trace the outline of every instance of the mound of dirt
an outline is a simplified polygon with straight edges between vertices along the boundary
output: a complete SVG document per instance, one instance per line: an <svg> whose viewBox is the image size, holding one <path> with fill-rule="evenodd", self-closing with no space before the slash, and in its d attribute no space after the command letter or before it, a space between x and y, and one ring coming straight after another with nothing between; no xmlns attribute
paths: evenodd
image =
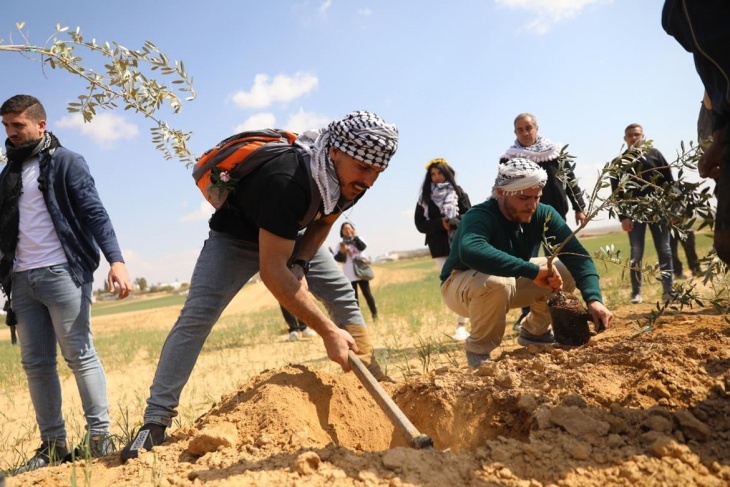
<svg viewBox="0 0 730 487"><path fill-rule="evenodd" d="M292 365L281 369L266 371L252 381L246 389L224 398L222 402L198 420L196 426L203 430L223 424L235 425L239 445L273 448L317 448L333 444L360 451L380 451L395 446L406 446L406 442L398 436L394 436L394 427L353 374L338 376L315 372L303 366Z"/></svg>
<svg viewBox="0 0 730 487"><path fill-rule="evenodd" d="M662 318L661 325L650 334L637 335L629 320L636 307L617 312L617 324L582 347L508 348L478 369L446 368L388 388L396 403L421 432L434 438L434 449L422 450L411 449L353 374L333 375L295 365L264 371L235 393L225 396L190 427L175 430L167 443L121 466L116 455L93 461L93 469L82 463L53 467L7 479L7 485L67 486L74 475L78 485L153 486L209 485L214 486L293 485L322 486L496 485L519 486L687 485L718 486L730 484L730 339L726 319L706 309Z"/></svg>

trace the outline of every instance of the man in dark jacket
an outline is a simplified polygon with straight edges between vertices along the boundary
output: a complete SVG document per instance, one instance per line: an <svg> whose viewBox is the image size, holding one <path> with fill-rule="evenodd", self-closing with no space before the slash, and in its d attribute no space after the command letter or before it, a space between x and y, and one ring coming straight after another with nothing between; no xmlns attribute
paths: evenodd
<svg viewBox="0 0 730 487"><path fill-rule="evenodd" d="M584 224L586 217L584 212L585 202L572 169L566 168L567 183L557 177L561 163L560 158L561 148L549 139L539 135L539 127L535 116L530 113L520 113L514 120L514 132L517 138L512 146L507 149L500 157L500 163L504 163L511 158L524 158L537 164L547 172L547 179L540 202L552 206L565 221L569 209L568 200L570 200L575 216L576 224ZM522 322L529 312L529 308L522 308L522 312L512 329L519 330ZM536 257L539 252L540 242L537 242L532 252L532 257Z"/></svg>
<svg viewBox="0 0 730 487"><path fill-rule="evenodd" d="M471 323L471 333L465 344L468 365L475 368L489 358L491 352L500 345L506 326L506 309L529 306L531 311L525 319L517 340L519 344L543 346L555 344L546 298L554 291L562 289L570 294L577 287L580 291L594 322L609 327L612 319L612 313L603 305L598 273L588 253L576 237L570 237L572 231L553 207L539 202L548 177L546 171L531 161L521 158L513 158L500 166L490 199L473 207L464 215L453 241L451 251L441 273L441 292L447 306L457 313L467 315ZM543 239L543 232L556 243L567 241L559 260L555 258L553 273L549 270L546 258L531 258L532 248Z"/></svg>
<svg viewBox="0 0 730 487"><path fill-rule="evenodd" d="M584 212L585 204L581 191L576 182L576 178L572 168L566 171L568 183L560 180L557 176L560 169L560 157L561 147L544 137L539 135L539 128L535 115L528 113L521 113L514 119L514 132L517 138L512 146L506 150L504 154L500 156L500 163L505 163L508 159L518 157L527 159L537 164L547 172L547 180L540 203L551 205L565 221L569 208L568 199L575 214L576 224L583 224L586 217Z"/></svg>
<svg viewBox="0 0 730 487"><path fill-rule="evenodd" d="M163 442L175 416L182 391L190 376L207 337L227 305L255 273L259 272L262 281L282 305L321 336L329 358L340 365L344 371L349 371L348 353L350 349L359 353L374 375L384 375L375 361L369 335L351 285L334 260L332 253L322 245L337 218L360 198L386 168L397 148L398 134L396 127L371 112L356 111L322 129L307 131L300 135L294 145L236 183L238 188L210 220L210 232L195 266L187 300L163 347L144 414L144 424L121 453L122 462L137 457L140 449L149 450ZM314 198L318 203L319 212L303 222ZM328 317L311 297L310 292L321 300L334 316Z"/></svg>
<svg viewBox="0 0 730 487"><path fill-rule="evenodd" d="M645 243L645 233L648 225L652 235L662 274L663 302L669 299L673 284L673 273L672 254L670 242L670 230L668 225L657 223L649 223L634 219L630 213L633 205L628 200L625 206L619 206L619 217L623 230L628 233L630 242L631 280L632 291L630 299L633 304L641 303L642 275L641 268ZM633 122L625 128L624 140L628 149L620 156L631 163L625 167L641 181L648 183L640 189L626 190L618 187L619 182L618 178L611 178L612 191L618 191L617 199L629 200L634 197L645 197L656 191L656 188L674 181L671 169L661 153L655 148L643 149L644 134L642 126Z"/></svg>
<svg viewBox="0 0 730 487"><path fill-rule="evenodd" d="M8 138L5 144L8 163L0 175L0 281L7 296L12 298L10 315L16 317L22 364L27 377L42 443L34 455L15 473L21 473L50 465L64 459L68 451L62 408L62 392L57 367L56 343L75 376L87 424L88 436L84 442L91 457L112 453L114 446L109 434L109 419L104 369L94 349L90 321L93 275L100 262L99 246L110 265L108 284L111 291L117 286L122 299L133 289L111 221L99 197L84 157L63 147L55 136L46 130L46 113L40 101L30 95L17 95L2 103L0 113Z"/></svg>
<svg viewBox="0 0 730 487"><path fill-rule="evenodd" d="M726 264L730 264L730 51L729 47L730 43L730 2L723 0L666 0L662 11L662 25L666 32L671 35L688 51L693 54L696 70L705 88L708 108L711 112L713 140L698 163L698 171L701 177L716 179L717 207L714 230L714 246L717 254Z"/></svg>

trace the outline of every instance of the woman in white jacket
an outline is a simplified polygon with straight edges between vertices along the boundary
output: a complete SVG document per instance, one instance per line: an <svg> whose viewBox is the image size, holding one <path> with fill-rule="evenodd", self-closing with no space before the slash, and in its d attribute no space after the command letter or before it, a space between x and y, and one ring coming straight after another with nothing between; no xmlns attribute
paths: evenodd
<svg viewBox="0 0 730 487"><path fill-rule="evenodd" d="M335 255L335 260L344 264L343 269L344 274L350 281L355 292L356 298L359 302L358 291L359 286L366 300L372 316L373 321L377 321L378 317L378 310L373 296L370 289L369 281L358 277L355 273L353 259L364 256L362 253L367 246L364 241L357 236L354 226L349 222L344 222L341 227L340 234L342 241L340 242L338 251Z"/></svg>

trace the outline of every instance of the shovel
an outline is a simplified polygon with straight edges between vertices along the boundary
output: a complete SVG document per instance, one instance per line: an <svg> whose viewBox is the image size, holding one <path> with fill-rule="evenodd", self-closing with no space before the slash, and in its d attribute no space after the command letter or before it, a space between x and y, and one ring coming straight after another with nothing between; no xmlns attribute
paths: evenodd
<svg viewBox="0 0 730 487"><path fill-rule="evenodd" d="M388 417L394 425L398 427L408 441L411 447L418 449L433 448L433 441L431 437L420 433L395 403L373 376L357 355L349 349L348 356L353 371L358 378Z"/></svg>

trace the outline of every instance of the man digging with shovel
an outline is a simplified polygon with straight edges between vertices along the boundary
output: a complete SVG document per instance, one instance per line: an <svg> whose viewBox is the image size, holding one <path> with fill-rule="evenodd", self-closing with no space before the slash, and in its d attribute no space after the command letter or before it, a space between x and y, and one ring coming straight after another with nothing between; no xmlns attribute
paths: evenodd
<svg viewBox="0 0 730 487"><path fill-rule="evenodd" d="M137 457L139 449L149 450L165 441L165 431L172 423L182 390L189 378L205 340L224 309L248 280L258 271L266 286L283 306L308 325L322 337L329 358L340 365L345 372L350 370L348 354L351 349L358 353L372 374L379 380L387 379L375 360L369 335L350 284L323 243L333 224L344 210L356 202L386 168L398 145L398 130L370 111L356 111L322 129L304 132L290 148L236 183L236 190L210 220L211 230L195 266L187 300L163 347L144 414L144 424L121 453L122 462ZM313 198L319 199L319 211L313 221L301 224ZM332 319L325 315L311 298L309 292L321 299L332 314Z"/></svg>

